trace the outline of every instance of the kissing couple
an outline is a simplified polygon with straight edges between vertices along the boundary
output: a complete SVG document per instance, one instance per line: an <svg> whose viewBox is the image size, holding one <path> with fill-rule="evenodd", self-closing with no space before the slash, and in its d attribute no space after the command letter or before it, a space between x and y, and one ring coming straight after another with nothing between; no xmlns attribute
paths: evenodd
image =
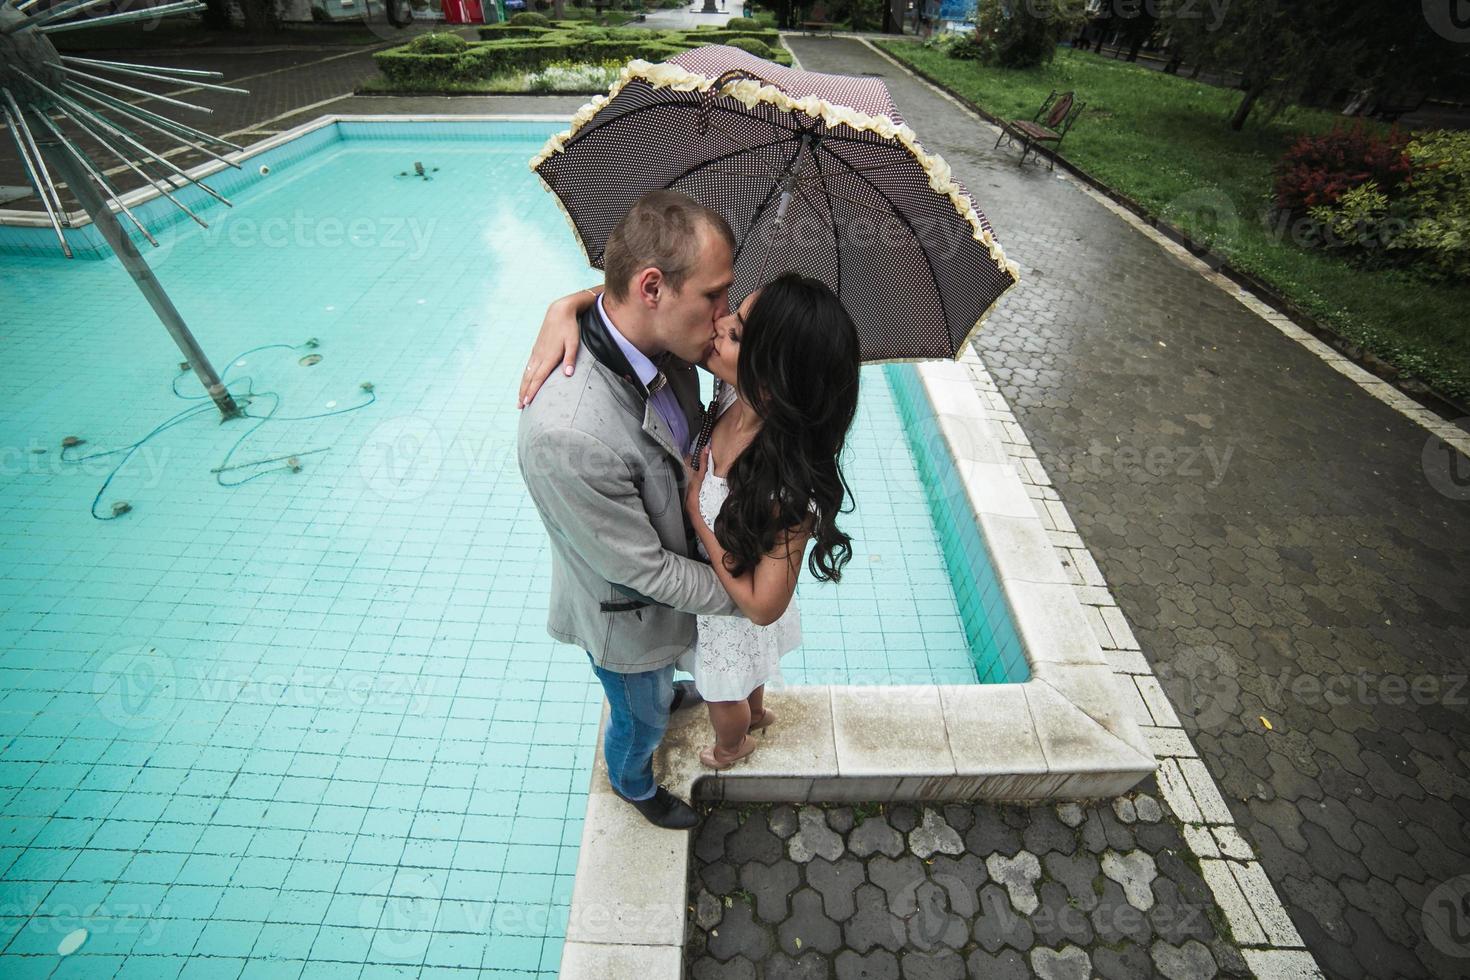
<svg viewBox="0 0 1470 980"><path fill-rule="evenodd" d="M656 826L686 830L698 822L694 808L655 782L651 760L674 710L707 704L714 742L699 754L705 767L724 770L757 749L753 735L777 721L763 700L765 683L780 679L779 658L800 644L800 618L793 596L804 563L817 580L837 581L852 552L850 538L835 523L849 494L839 459L858 404L859 342L854 322L826 284L790 271L775 278L729 309L735 239L721 215L678 191L658 190L643 195L610 233L604 252L605 289L585 289L555 301L547 311L519 392L518 465L551 541L552 575L548 622L550 636L585 650L610 706L602 748L612 789ZM702 408L696 364L714 376L715 397ZM676 664L694 680L673 682Z"/></svg>

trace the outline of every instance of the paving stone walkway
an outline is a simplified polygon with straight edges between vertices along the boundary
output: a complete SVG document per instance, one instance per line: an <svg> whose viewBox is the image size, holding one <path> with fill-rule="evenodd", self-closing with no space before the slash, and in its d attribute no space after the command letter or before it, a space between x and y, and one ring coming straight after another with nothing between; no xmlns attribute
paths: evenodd
<svg viewBox="0 0 1470 980"><path fill-rule="evenodd" d="M1160 976L1175 980L1251 976L1176 823L1169 817L1150 783L1112 804L999 807L980 804L801 807L786 805L715 808L709 812L693 838L686 964L692 980L779 980L802 978L941 980L1042 977L1050 980Z"/></svg>
<svg viewBox="0 0 1470 980"><path fill-rule="evenodd" d="M1024 279L999 307L975 345L1046 469L1239 824L1325 974L1335 977L1459 976L1470 969L1470 945L1434 927L1470 902L1470 657L1470 464L1171 256L1069 181L1015 161L1015 151L993 151L994 132L858 41L792 38L789 43L807 69L882 76L926 147L943 155L992 220Z"/></svg>

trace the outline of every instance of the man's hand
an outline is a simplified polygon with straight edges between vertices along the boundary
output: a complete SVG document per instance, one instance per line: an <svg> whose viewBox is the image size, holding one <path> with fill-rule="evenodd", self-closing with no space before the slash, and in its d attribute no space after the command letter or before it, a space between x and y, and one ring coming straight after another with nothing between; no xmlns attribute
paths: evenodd
<svg viewBox="0 0 1470 980"><path fill-rule="evenodd" d="M548 308L534 344L518 392L518 408L524 408L532 401L544 382L560 363L564 374L571 377L580 344L577 319L581 312L594 303L601 287L582 290L554 301Z"/></svg>

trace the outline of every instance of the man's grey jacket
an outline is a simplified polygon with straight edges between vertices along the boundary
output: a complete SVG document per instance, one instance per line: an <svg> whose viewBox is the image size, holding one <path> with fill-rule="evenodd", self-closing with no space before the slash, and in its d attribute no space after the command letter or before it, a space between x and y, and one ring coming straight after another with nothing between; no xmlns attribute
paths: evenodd
<svg viewBox="0 0 1470 980"><path fill-rule="evenodd" d="M684 512L682 458L669 429L593 306L579 317L581 343L572 377L554 371L521 416L517 440L520 471L550 536L553 571L547 631L556 639L585 648L599 666L622 674L657 669L673 662L694 641L697 615L735 615L737 610L709 564L699 560ZM689 421L689 432L698 433L701 413L697 378L693 366L669 356L662 368Z"/></svg>

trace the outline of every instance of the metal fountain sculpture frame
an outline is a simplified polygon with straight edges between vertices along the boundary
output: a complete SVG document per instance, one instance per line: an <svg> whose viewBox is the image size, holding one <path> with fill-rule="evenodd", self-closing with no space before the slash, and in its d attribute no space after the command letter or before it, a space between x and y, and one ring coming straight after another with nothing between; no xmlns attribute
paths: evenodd
<svg viewBox="0 0 1470 980"><path fill-rule="evenodd" d="M68 124L120 162L118 170L131 170L202 227L209 225L171 192L192 185L228 207L231 202L145 144L129 126L149 131L240 170L240 165L215 151L243 151L242 147L108 93L104 88L208 115L210 109L106 77L118 75L235 94L248 94L247 90L202 81L223 76L218 72L160 67L61 55L47 36L62 31L127 23L205 10L199 0L166 0L161 4L95 17L83 15L112 0L65 0L42 7L42 0L0 0L0 114L66 258L74 257L62 228L73 226L57 187L62 181L90 217L172 337L188 363L226 420L243 414L122 223L124 216L154 248L160 243L123 202L104 171L61 126Z"/></svg>

